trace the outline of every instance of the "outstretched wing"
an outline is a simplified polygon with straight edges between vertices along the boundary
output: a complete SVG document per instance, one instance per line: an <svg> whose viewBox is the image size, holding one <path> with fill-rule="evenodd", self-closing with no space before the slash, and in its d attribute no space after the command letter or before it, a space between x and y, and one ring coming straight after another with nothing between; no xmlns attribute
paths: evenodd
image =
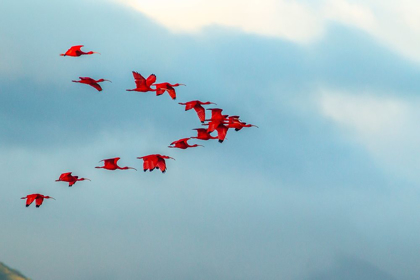
<svg viewBox="0 0 420 280"><path fill-rule="evenodd" d="M137 72L133 71L132 74L133 72L133 76L135 80L135 82L137 87L141 87L145 85L146 81L144 77L140 74Z"/></svg>
<svg viewBox="0 0 420 280"><path fill-rule="evenodd" d="M85 46L83 45L78 45L70 47L69 51L70 50L75 51L81 51L81 47Z"/></svg>
<svg viewBox="0 0 420 280"><path fill-rule="evenodd" d="M204 122L205 120L205 110L201 105L197 104L198 105L194 106L194 110L195 110L201 122Z"/></svg>
<svg viewBox="0 0 420 280"><path fill-rule="evenodd" d="M154 82L155 84L156 78L157 77L153 74L149 75L149 76L146 81L146 84L149 88Z"/></svg>

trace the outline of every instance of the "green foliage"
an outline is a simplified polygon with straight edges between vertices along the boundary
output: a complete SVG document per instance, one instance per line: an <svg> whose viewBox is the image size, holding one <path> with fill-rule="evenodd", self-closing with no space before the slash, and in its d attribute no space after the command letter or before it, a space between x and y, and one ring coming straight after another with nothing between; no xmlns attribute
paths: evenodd
<svg viewBox="0 0 420 280"><path fill-rule="evenodd" d="M29 280L29 278L27 278L18 271L8 267L4 264L0 262L0 280Z"/></svg>

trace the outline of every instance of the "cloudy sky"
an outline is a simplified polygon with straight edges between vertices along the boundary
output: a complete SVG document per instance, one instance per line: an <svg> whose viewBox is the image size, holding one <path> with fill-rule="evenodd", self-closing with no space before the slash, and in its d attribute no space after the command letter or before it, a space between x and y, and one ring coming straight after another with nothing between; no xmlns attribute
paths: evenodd
<svg viewBox="0 0 420 280"><path fill-rule="evenodd" d="M0 260L35 280L142 279L227 279L285 279L300 280L359 279L363 280L420 279L420 241L420 4L413 0L325 0L307 1L275 0L255 1L189 0L23 1L0 1L0 107L1 197ZM200 124L194 112L186 111L178 103L196 99L215 102L228 115L240 115L242 120L260 127L228 132L225 143L190 141L206 146L186 150L168 149L168 144L177 139L191 136ZM124 91L135 87L131 71L156 75L158 82L186 83L186 87L177 88L177 101L166 95ZM156 171L144 173L138 157L159 152L174 157L165 174ZM119 156L121 165L135 166L139 171L129 170L109 171L95 168L99 160ZM40 192L57 198L46 202L37 210L33 205L27 209L20 197ZM71 46L81 44L102 54L76 58L58 56ZM80 76L109 79L100 93L88 86L70 82ZM54 182L62 172L70 172L93 180L76 183L71 189L63 182Z"/></svg>

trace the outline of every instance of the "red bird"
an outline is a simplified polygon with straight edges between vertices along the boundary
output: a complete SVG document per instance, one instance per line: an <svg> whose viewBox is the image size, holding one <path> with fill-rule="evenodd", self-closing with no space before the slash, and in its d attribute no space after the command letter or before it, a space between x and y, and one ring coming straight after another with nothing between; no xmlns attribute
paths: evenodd
<svg viewBox="0 0 420 280"><path fill-rule="evenodd" d="M228 131L229 127L225 125L223 121L212 121L207 124L203 124L203 125L207 125L209 126L207 130L205 130L209 133L215 130L217 130L218 134L217 138L218 138L220 143L222 143L224 140Z"/></svg>
<svg viewBox="0 0 420 280"><path fill-rule="evenodd" d="M73 46L67 50L64 54L60 54L60 56L69 56L78 57L82 55L90 55L95 53L99 54L98 52L88 51L90 52L85 52L81 51L81 47L83 47L83 45L76 45L78 46Z"/></svg>
<svg viewBox="0 0 420 280"><path fill-rule="evenodd" d="M102 89L100 85L97 83L107 81L112 82L109 80L103 79L95 80L89 77L79 77L80 80L79 81L73 80L71 81L77 83L87 84L95 88L96 90L101 91L102 91Z"/></svg>
<svg viewBox="0 0 420 280"><path fill-rule="evenodd" d="M154 84L155 87L156 85L156 94L157 96L161 95L166 91L167 91L171 98L174 100L176 99L176 93L174 87L180 86L181 85L185 86L185 84L181 84L175 83L177 84L172 84L165 82L164 83Z"/></svg>
<svg viewBox="0 0 420 280"><path fill-rule="evenodd" d="M27 199L26 202L26 207L28 207L35 199L36 203L36 207L39 208L42 204L44 199L52 199L56 200L54 198L49 196L45 196L41 194L31 194L21 198L22 199Z"/></svg>
<svg viewBox="0 0 420 280"><path fill-rule="evenodd" d="M150 86L156 81L156 76L153 74L149 75L149 76L147 79L147 80L140 74L138 72L132 71L134 79L135 79L136 87L135 89L128 89L125 91L137 91L141 92L156 91L156 89L152 89Z"/></svg>
<svg viewBox="0 0 420 280"><path fill-rule="evenodd" d="M186 142L191 138L184 138L175 141L169 144L174 146L167 146L170 148L175 148L186 149L192 147L202 146L203 145L192 144L194 145L190 145Z"/></svg>
<svg viewBox="0 0 420 280"><path fill-rule="evenodd" d="M224 123L227 119L228 115L223 115L220 113L224 110L217 108L210 108L212 109L207 109L212 111L212 115L210 119L209 119L205 121L209 121L208 126L209 124L207 131L210 132L214 131L219 125Z"/></svg>
<svg viewBox="0 0 420 280"><path fill-rule="evenodd" d="M72 172L68 172L66 173L62 173L59 178L58 180L54 180L57 182L62 181L67 182L69 183L69 187L73 186L77 181L81 181L88 180L90 181L90 179L84 178L78 178L78 176L71 176Z"/></svg>
<svg viewBox="0 0 420 280"><path fill-rule="evenodd" d="M205 121L205 111L203 107L200 105L207 105L212 104L217 105L216 103L208 102L202 102L198 100L195 100L184 103L178 103L181 105L185 105L185 111L187 111L191 109L194 109L196 112L199 118L202 123Z"/></svg>
<svg viewBox="0 0 420 280"><path fill-rule="evenodd" d="M191 137L192 139L207 140L211 139L215 139L219 138L215 136L211 136L207 129L203 128L197 128L192 130L196 130L198 134L197 137Z"/></svg>
<svg viewBox="0 0 420 280"><path fill-rule="evenodd" d="M119 169L124 170L129 169L133 169L137 171L138 170L132 167L119 167L117 164L117 163L120 158L118 156L117 158L113 158L101 160L100 162L104 161L104 166L100 167L98 166L94 168L103 168L109 170L114 170Z"/></svg>
<svg viewBox="0 0 420 280"><path fill-rule="evenodd" d="M234 128L236 132L237 131L238 131L245 127L257 127L258 129L258 126L239 121L240 120L236 120L232 121L230 119L228 125L227 123L228 128Z"/></svg>
<svg viewBox="0 0 420 280"><path fill-rule="evenodd" d="M152 171L156 168L161 170L162 173L165 173L167 168L166 167L165 159L175 159L171 157L165 155L155 154L145 156L141 157L136 157L139 159L143 159L143 169L145 173L147 170Z"/></svg>

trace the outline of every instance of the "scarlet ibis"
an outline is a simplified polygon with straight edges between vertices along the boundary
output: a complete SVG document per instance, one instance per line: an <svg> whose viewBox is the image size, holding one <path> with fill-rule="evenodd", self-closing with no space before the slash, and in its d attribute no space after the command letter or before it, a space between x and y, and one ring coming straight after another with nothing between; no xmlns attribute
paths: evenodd
<svg viewBox="0 0 420 280"><path fill-rule="evenodd" d="M205 130L209 133L215 130L217 130L218 134L217 138L218 138L220 143L222 143L224 140L228 131L229 127L224 124L223 121L211 121L211 122L202 125L207 125L209 126L207 130Z"/></svg>
<svg viewBox="0 0 420 280"><path fill-rule="evenodd" d="M231 123L231 121L227 124L228 128L234 128L236 132L237 131L238 131L245 127L257 127L258 129L258 126L239 121L232 121Z"/></svg>
<svg viewBox="0 0 420 280"><path fill-rule="evenodd" d="M78 46L73 46L68 49L64 54L60 54L60 56L69 56L78 57L82 55L90 55L95 53L99 54L98 52L88 51L90 52L85 52L81 51L81 47L85 46L83 45L76 45Z"/></svg>
<svg viewBox="0 0 420 280"><path fill-rule="evenodd" d="M135 89L127 89L127 91L137 91L141 92L156 91L156 89L152 89L150 86L156 81L156 76L153 74L149 75L149 76L147 79L147 80L140 74L138 72L132 71L134 79L135 79L136 87Z"/></svg>
<svg viewBox="0 0 420 280"><path fill-rule="evenodd" d="M26 207L28 207L35 199L36 203L36 207L39 208L42 204L44 199L52 199L56 200L54 198L49 196L45 196L41 194L31 194L21 198L22 199L27 199L26 202Z"/></svg>
<svg viewBox="0 0 420 280"><path fill-rule="evenodd" d="M196 136L198 137L191 137L192 139L207 140L211 139L215 139L219 138L215 136L211 136L207 129L203 128L197 128L192 130L196 130L198 135Z"/></svg>
<svg viewBox="0 0 420 280"><path fill-rule="evenodd" d="M170 148L176 148L185 149L193 147L201 146L203 147L202 145L192 144L194 145L189 145L187 141L191 138L184 138L175 141L169 144L174 146L167 146Z"/></svg>
<svg viewBox="0 0 420 280"><path fill-rule="evenodd" d="M227 119L228 115L222 115L222 113L223 109L217 108L211 108L206 110L211 110L212 114L211 117L212 118L205 120L210 122L208 124L209 126L207 130L208 132L212 132L220 125L218 124L223 124Z"/></svg>
<svg viewBox="0 0 420 280"><path fill-rule="evenodd" d="M162 173L165 173L167 168L166 169L166 164L165 159L175 159L171 157L165 155L155 154L145 156L141 157L136 157L139 159L143 159L143 169L145 173L147 170L152 171L156 168L161 170Z"/></svg>
<svg viewBox="0 0 420 280"><path fill-rule="evenodd" d="M132 167L119 167L117 164L117 163L120 158L118 157L114 158L106 159L99 161L102 162L102 161L104 162L104 166L100 167L98 166L94 168L103 168L109 170L114 170L119 169L124 170L129 169L133 169L137 171L138 170Z"/></svg>
<svg viewBox="0 0 420 280"><path fill-rule="evenodd" d="M161 95L166 91L167 91L171 98L174 100L176 99L176 92L174 88L175 87L182 85L185 86L185 84L181 84L177 83L176 84L172 84L165 82L164 83L154 84L155 87L156 85L156 94L157 96Z"/></svg>
<svg viewBox="0 0 420 280"><path fill-rule="evenodd" d="M95 80L89 77L79 77L80 81L72 80L72 82L79 83L87 84L95 88L96 90L101 91L102 91L102 89L100 85L97 83L107 81L112 82L109 80L103 79Z"/></svg>
<svg viewBox="0 0 420 280"><path fill-rule="evenodd" d="M184 103L178 103L181 105L185 105L185 111L187 111L191 109L194 109L196 112L199 118L202 123L205 121L205 111L202 105L207 105L212 104L217 105L216 103L208 102L202 102L198 100L194 100Z"/></svg>
<svg viewBox="0 0 420 280"><path fill-rule="evenodd" d="M77 181L81 181L88 180L90 181L90 179L84 178L78 178L78 176L71 176L72 172L68 172L66 173L62 173L59 178L58 180L54 180L57 182L62 181L67 182L69 183L69 187L73 186Z"/></svg>

